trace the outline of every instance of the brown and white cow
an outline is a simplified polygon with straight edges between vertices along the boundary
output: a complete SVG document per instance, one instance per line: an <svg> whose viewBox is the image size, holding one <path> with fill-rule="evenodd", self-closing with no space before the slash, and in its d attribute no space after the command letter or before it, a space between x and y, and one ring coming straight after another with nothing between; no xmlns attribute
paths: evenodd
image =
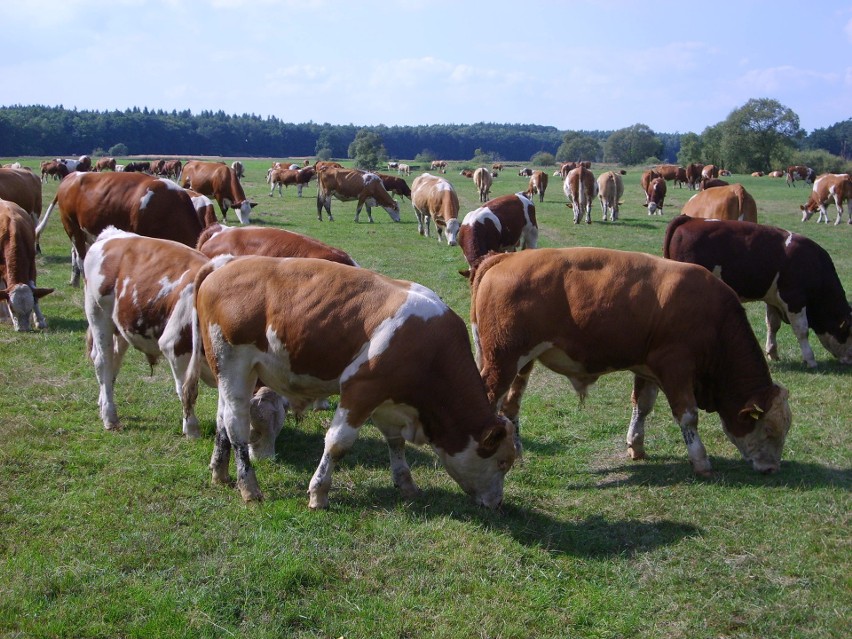
<svg viewBox="0 0 852 639"><path fill-rule="evenodd" d="M619 201L622 197L624 192L624 188L622 176L617 171L607 171L599 176L597 180L599 197L602 211L602 217L603 221L607 221L611 217L611 221L617 221L619 213Z"/></svg>
<svg viewBox="0 0 852 639"><path fill-rule="evenodd" d="M398 173L402 175L410 175L411 171L411 169L410 165L404 163L400 163L398 166Z"/></svg>
<svg viewBox="0 0 852 639"><path fill-rule="evenodd" d="M394 222L400 222L399 204L386 190L381 179L377 174L356 169L332 168L325 168L317 171L318 186L317 201L317 218L322 221L322 211L324 207L329 219L333 221L331 210L331 201L332 197L344 202L357 201L357 206L355 216L355 223L359 222L360 212L365 206L370 224L374 222L371 212L372 206L380 206L386 210Z"/></svg>
<svg viewBox="0 0 852 639"><path fill-rule="evenodd" d="M93 169L94 171L99 172L104 170L108 170L115 171L116 163L115 158L111 157L103 157L98 159Z"/></svg>
<svg viewBox="0 0 852 639"><path fill-rule="evenodd" d="M546 172L539 170L535 170L530 178L527 191L526 192L528 199L533 200L534 196L538 194L540 203L544 201L544 197L548 184L549 178Z"/></svg>
<svg viewBox="0 0 852 639"><path fill-rule="evenodd" d="M34 226L38 223L42 207L42 181L30 169L0 168L0 198L17 204L31 215Z"/></svg>
<svg viewBox="0 0 852 639"><path fill-rule="evenodd" d="M762 171L755 171L751 173L751 177L762 177L766 174Z"/></svg>
<svg viewBox="0 0 852 639"><path fill-rule="evenodd" d="M697 190L702 176L702 172L704 168L704 165L700 163L689 163L686 168L686 175L687 187L691 190Z"/></svg>
<svg viewBox="0 0 852 639"><path fill-rule="evenodd" d="M237 178L241 180L245 175L245 169L243 164L240 160L236 160L231 163L231 168L234 172Z"/></svg>
<svg viewBox="0 0 852 639"><path fill-rule="evenodd" d="M682 208L681 214L689 217L735 220L743 220L757 223L757 207L754 199L740 183L726 186L720 186L701 191L688 200Z"/></svg>
<svg viewBox="0 0 852 639"><path fill-rule="evenodd" d="M518 175L522 177L531 177L533 173L533 169L532 169L528 167L524 167L519 170Z"/></svg>
<svg viewBox="0 0 852 639"><path fill-rule="evenodd" d="M701 177L705 179L718 178L719 176L719 168L715 165L709 164L704 166L701 173Z"/></svg>
<svg viewBox="0 0 852 639"><path fill-rule="evenodd" d="M774 170L767 174L769 178L780 178L785 177L785 172L780 170Z"/></svg>
<svg viewBox="0 0 852 639"><path fill-rule="evenodd" d="M828 223L827 205L830 200L834 201L837 212L835 225L840 224L843 214L843 202L852 200L852 179L849 174L823 174L814 181L812 191L806 204L801 206L803 222L808 221L815 211L819 212L817 223L822 222ZM851 210L847 221L852 225L852 212Z"/></svg>
<svg viewBox="0 0 852 639"><path fill-rule="evenodd" d="M406 197L411 198L411 189L405 180L399 176L386 174L378 173L386 190L390 193L397 195L402 199Z"/></svg>
<svg viewBox="0 0 852 639"><path fill-rule="evenodd" d="M565 162L560 165L559 174L564 181L570 171L578 167L580 165L576 162Z"/></svg>
<svg viewBox="0 0 852 639"><path fill-rule="evenodd" d="M648 187L647 196L647 203L648 215L662 215L665 197L666 197L667 187L665 179L661 177L653 179Z"/></svg>
<svg viewBox="0 0 852 639"><path fill-rule="evenodd" d="M173 240L194 248L203 227L189 194L172 181L138 173L102 173L73 173L62 181L53 200L36 228L36 238L40 237L55 206L59 206L63 225L72 245L72 286L78 286L87 249L95 240L100 232L109 226L141 235Z"/></svg>
<svg viewBox="0 0 852 639"><path fill-rule="evenodd" d="M197 213L202 229L218 223L213 202L206 196L190 189L184 189L190 197L194 208Z"/></svg>
<svg viewBox="0 0 852 639"><path fill-rule="evenodd" d="M620 369L633 372L633 413L627 432L628 454L634 459L644 458L644 424L661 388L667 399L676 422L680 426L694 472L710 474L711 465L697 430L699 409L719 413L725 433L757 472L770 472L779 470L784 441L791 424L787 390L774 383L746 315L734 292L705 269L641 253L595 248L566 248L488 257L476 270L472 285L471 320L477 360L491 403L518 425L521 399L535 361L568 378L582 399L600 376Z"/></svg>
<svg viewBox="0 0 852 639"><path fill-rule="evenodd" d="M269 195L271 198L277 185L279 196L283 195L281 187L288 187L295 184L297 191L297 196L302 198L302 192L305 185L309 184L316 174L315 170L313 166L297 169L281 168L273 168L268 170L267 177L267 181L271 186Z"/></svg>
<svg viewBox="0 0 852 639"><path fill-rule="evenodd" d="M445 234L448 246L453 246L457 244L460 224L458 219L459 207L459 201L457 193L451 183L446 179L427 173L423 173L412 181L412 194L411 199L418 221L418 230L420 234L430 238L430 222L434 220L439 243Z"/></svg>
<svg viewBox="0 0 852 639"><path fill-rule="evenodd" d="M442 173L446 175L447 167L447 162L442 160L433 160L430 166L430 170L437 170Z"/></svg>
<svg viewBox="0 0 852 639"><path fill-rule="evenodd" d="M782 321L789 323L799 343L803 359L810 368L817 365L808 337L809 330L813 330L825 348L843 364L852 364L852 309L829 254L813 240L783 229L741 221L703 220L680 216L671 221L666 232L663 249L665 257L702 266L717 276L735 291L742 301L765 301L767 330L766 353L771 360L778 360L776 335Z"/></svg>
<svg viewBox="0 0 852 639"><path fill-rule="evenodd" d="M30 212L13 202L0 198L0 310L0 318L11 319L15 331L31 331L31 317L35 316L37 328L46 328L47 322L39 306L39 300L55 290L48 288L37 288L36 283L36 253L35 226Z"/></svg>
<svg viewBox="0 0 852 639"><path fill-rule="evenodd" d="M183 165L181 160L166 160L162 169L162 174L166 177L176 180L179 178Z"/></svg>
<svg viewBox="0 0 852 639"><path fill-rule="evenodd" d="M219 382L219 406L216 438L210 466L214 483L229 483L229 457L233 448L240 493L246 502L263 498L249 456L249 400L257 378L285 397L307 401L337 393L340 400L325 438L325 450L309 486L309 507L327 508L334 467L355 443L360 427L369 418L387 439L393 481L407 499L419 493L405 458L405 441L431 445L451 476L480 504L493 508L502 503L504 478L515 459L513 426L491 409L471 354L465 323L432 291L416 283L392 279L366 269L357 269L313 258L285 259L252 256L237 258L218 269L204 268L196 279L197 331L195 361L200 360L202 343L204 353Z"/></svg>
<svg viewBox="0 0 852 639"><path fill-rule="evenodd" d="M499 172L503 170L505 166L501 163L493 163L491 169L492 167L492 171Z"/></svg>
<svg viewBox="0 0 852 639"><path fill-rule="evenodd" d="M597 195L597 183L592 172L583 166L570 170L563 183L563 191L568 199L568 205L572 207L574 224L578 224L584 214L587 225L591 223L591 212L594 201Z"/></svg>
<svg viewBox="0 0 852 639"><path fill-rule="evenodd" d="M182 431L185 436L195 438L201 436L194 408L197 395L198 376L208 385L215 387L216 379L205 362L188 385L188 369L192 354L192 322L194 306L194 279L200 268L209 262L206 256L180 243L137 235L108 227L99 236L88 252L84 264L86 281L85 308L91 341L89 355L94 365L99 387L99 411L106 430L118 430L121 426L114 399L114 386L126 351L131 345L144 354L152 368L163 356L170 365L177 393L182 405ZM257 440L270 431L277 433L285 417L286 405L283 399L265 389L252 397L252 439Z"/></svg>
<svg viewBox="0 0 852 639"><path fill-rule="evenodd" d="M643 172L642 176L640 178L640 185L643 191L644 197L644 205L647 206L649 201L648 198L648 193L650 185L653 180L662 176L654 169L650 169Z"/></svg>
<svg viewBox="0 0 852 639"><path fill-rule="evenodd" d="M460 175L467 178L472 179L474 175L474 171L470 169L464 169L460 171Z"/></svg>
<svg viewBox="0 0 852 639"><path fill-rule="evenodd" d="M795 180L801 180L809 184L813 183L816 177L815 169L802 165L790 165L786 171L786 185L795 187Z"/></svg>
<svg viewBox="0 0 852 639"><path fill-rule="evenodd" d="M536 248L539 231L537 224L535 206L523 192L493 198L481 207L466 214L459 229L459 244L469 266L474 266L490 252L498 252L515 251L519 245L522 250ZM471 274L469 270L459 271L465 278Z"/></svg>
<svg viewBox="0 0 852 639"><path fill-rule="evenodd" d="M489 199L489 195L493 180L491 173L486 167L479 167L473 171L473 180L479 193L479 202L485 202Z"/></svg>
<svg viewBox="0 0 852 639"><path fill-rule="evenodd" d="M249 224L251 209L257 204L247 199L242 186L234 170L223 163L191 160L183 166L179 180L180 186L190 188L216 200L225 219L229 208L233 208L241 224Z"/></svg>

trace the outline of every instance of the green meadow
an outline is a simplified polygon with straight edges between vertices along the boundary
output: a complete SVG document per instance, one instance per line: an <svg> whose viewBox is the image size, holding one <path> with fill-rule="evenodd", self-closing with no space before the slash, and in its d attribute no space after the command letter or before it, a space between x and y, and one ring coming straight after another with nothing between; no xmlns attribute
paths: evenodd
<svg viewBox="0 0 852 639"><path fill-rule="evenodd" d="M49 328L24 335L0 326L0 637L498 638L567 637L620 638L847 638L852 605L850 390L852 369L839 365L812 335L818 369L807 369L788 325L779 331L780 362L769 362L773 379L789 388L793 421L779 474L756 475L723 434L717 415L701 413L698 426L715 471L709 479L693 475L683 442L662 394L646 428L647 460L630 462L624 443L630 412L631 374L617 373L601 378L582 405L567 380L537 367L521 410L525 458L507 474L504 506L494 513L474 506L426 448L409 448L408 459L423 494L407 502L392 485L385 442L369 423L334 475L329 511L313 512L307 508L307 485L319 460L331 411L313 412L298 423L289 415L277 443L277 457L255 465L265 502L246 506L235 489L210 485L209 463L215 430L216 390L202 386L197 409L204 436L191 442L181 436L179 403L166 362L151 369L142 354L130 349L115 387L123 431L106 433L98 416L96 375L85 354L86 321L81 289L70 288L70 244L55 211L41 241L38 285L56 288L41 304ZM382 208L373 209L374 224L354 222L355 202L332 201L335 222L317 221L314 182L299 199L293 187L271 197L264 176L273 159L247 159L244 188L256 203L252 223L304 233L346 250L363 267L430 287L468 322L469 292L460 248L419 236L411 202L401 202L402 222L394 224ZM669 185L663 216L648 217L638 181L643 167L628 167L620 221L604 224L596 201L591 225L573 225L559 178L551 177L543 203L535 202L542 247L601 246L660 254L664 228L693 192ZM733 175L757 199L759 221L810 236L830 252L847 294L852 292L852 226L802 223L799 209L811 187L788 188L783 180ZM474 183L458 173L469 164L453 162L446 175L458 190L462 215L480 205ZM518 164L509 163L492 186L491 197L526 189ZM763 305L746 306L757 340L765 341ZM59 184L51 180L44 187L46 209ZM37 169L40 158L23 158L22 162Z"/></svg>

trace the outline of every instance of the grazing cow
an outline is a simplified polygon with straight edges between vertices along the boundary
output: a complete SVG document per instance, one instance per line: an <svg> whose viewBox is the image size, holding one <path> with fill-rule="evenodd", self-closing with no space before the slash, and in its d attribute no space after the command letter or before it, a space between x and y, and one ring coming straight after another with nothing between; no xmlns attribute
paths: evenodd
<svg viewBox="0 0 852 639"><path fill-rule="evenodd" d="M378 173L386 190L390 193L397 195L402 199L406 197L411 198L411 190L406 181L402 178L398 176Z"/></svg>
<svg viewBox="0 0 852 639"><path fill-rule="evenodd" d="M686 169L680 166L671 164L658 165L654 170L667 181L671 181L681 188L687 182Z"/></svg>
<svg viewBox="0 0 852 639"><path fill-rule="evenodd" d="M786 175L786 185L795 187L795 180L802 180L809 184L813 183L816 177L815 170L803 165L792 165L787 168Z"/></svg>
<svg viewBox="0 0 852 639"><path fill-rule="evenodd" d="M472 179L474 174L474 171L470 169L462 169L464 170L460 171L460 175L467 178Z"/></svg>
<svg viewBox="0 0 852 639"><path fill-rule="evenodd" d="M518 173L519 176L526 177L531 177L533 173L533 169L527 167L523 167L525 168L520 169Z"/></svg>
<svg viewBox="0 0 852 639"><path fill-rule="evenodd" d="M333 221L331 210L331 202L332 196L343 202L357 200L357 206L355 216L355 223L359 222L360 212L365 206L370 224L374 222L371 212L372 206L380 206L386 210L394 222L400 222L399 204L388 192L385 188L380 177L376 173L364 172L356 169L326 168L317 172L318 185L317 200L317 217L322 222L322 211L325 207L329 221Z"/></svg>
<svg viewBox="0 0 852 639"><path fill-rule="evenodd" d="M237 179L241 180L245 175L245 171L243 163L238 160L234 160L231 165L231 168L234 172L237 178Z"/></svg>
<svg viewBox="0 0 852 639"><path fill-rule="evenodd" d="M666 197L667 187L665 179L661 177L656 177L650 183L647 193L647 201L648 215L662 215L665 197Z"/></svg>
<svg viewBox="0 0 852 639"><path fill-rule="evenodd" d="M31 331L31 316L35 317L37 328L46 328L47 322L39 306L39 300L55 290L36 287L36 253L35 226L30 212L13 202L0 198L0 310L0 317L11 319L15 331Z"/></svg>
<svg viewBox="0 0 852 639"><path fill-rule="evenodd" d="M165 175L164 167L165 163L165 159L159 159L155 160L150 160L150 171L152 175L161 176Z"/></svg>
<svg viewBox="0 0 852 639"><path fill-rule="evenodd" d="M249 398L258 377L272 389L296 402L306 402L339 392L339 402L326 437L323 455L308 488L311 509L327 508L334 467L354 444L361 425L369 418L387 439L393 480L407 500L419 493L405 458L405 441L431 445L449 473L476 502L492 509L502 502L504 478L515 458L513 425L492 411L472 357L465 324L433 291L412 282L391 279L367 269L357 269L317 259L284 259L255 256L238 258L213 271L209 265L196 277L197 336L193 370L198 370L202 344L207 361L219 380L219 416L210 466L214 483L231 484L227 465L233 448L240 493L246 502L263 499L250 459Z"/></svg>
<svg viewBox="0 0 852 639"><path fill-rule="evenodd" d="M52 176L54 180L60 180L67 176L69 173L68 167L63 163L56 160L51 160L49 161L45 161L41 163L41 178L42 182L46 182L48 176Z"/></svg>
<svg viewBox="0 0 852 639"><path fill-rule="evenodd" d="M765 473L779 470L783 444L791 423L787 390L773 382L745 312L733 291L702 268L641 253L597 248L569 248L491 256L476 269L472 284L471 323L477 361L490 401L517 425L521 399L536 359L552 371L566 376L582 399L600 376L620 369L633 372L633 413L627 433L628 454L634 459L644 458L644 423L652 409L659 389L665 394L676 422L680 426L693 469L698 474L710 474L711 465L697 431L698 409L719 413L724 432L756 471Z"/></svg>
<svg viewBox="0 0 852 639"><path fill-rule="evenodd" d="M271 198L277 185L279 196L283 195L281 187L289 187L289 185L296 185L298 197L302 197L302 193L304 186L310 182L316 175L314 167L311 166L297 169L281 168L277 168L269 169L267 176L267 181L271 186L269 195Z"/></svg>
<svg viewBox="0 0 852 639"><path fill-rule="evenodd" d="M179 160L167 160L164 164L162 170L162 174L166 177L172 179L177 180L182 170L182 162Z"/></svg>
<svg viewBox="0 0 852 639"><path fill-rule="evenodd" d="M780 178L785 177L785 172L780 170L774 170L767 174L769 178Z"/></svg>
<svg viewBox="0 0 852 639"><path fill-rule="evenodd" d="M141 235L173 240L194 248L202 227L189 194L172 181L137 173L74 173L61 182L55 196L36 229L37 239L41 235L55 206L59 205L63 226L72 243L72 286L79 286L79 280L87 250L101 231L110 226Z"/></svg>
<svg viewBox="0 0 852 639"><path fill-rule="evenodd" d="M473 173L473 179L479 193L479 202L486 202L489 198L489 193L493 182L493 178L490 171L483 167L478 167Z"/></svg>
<svg viewBox="0 0 852 639"><path fill-rule="evenodd" d="M617 221L619 213L619 201L622 197L624 192L624 188L622 176L618 173L614 171L608 171L598 177L597 181L599 197L601 205L603 221L607 221L610 216L612 221Z"/></svg>
<svg viewBox="0 0 852 639"><path fill-rule="evenodd" d="M116 163L115 158L111 157L103 157L98 159L93 170L99 172L104 170L108 170L115 171Z"/></svg>
<svg viewBox="0 0 852 639"><path fill-rule="evenodd" d="M700 163L689 163L686 168L686 177L687 187L691 190L697 190L702 176L702 172L704 168L704 165Z"/></svg>
<svg viewBox="0 0 852 639"><path fill-rule="evenodd" d="M399 162L395 161L388 161L387 166L389 171L393 169L399 169Z"/></svg>
<svg viewBox="0 0 852 639"><path fill-rule="evenodd" d="M726 186L721 186L701 191L688 200L684 205L681 211L682 215L698 218L707 218L727 220L743 220L757 223L757 209L755 200L740 183Z"/></svg>
<svg viewBox="0 0 852 639"><path fill-rule="evenodd" d="M411 171L411 169L410 165L402 163L401 162L398 166L398 173L402 175L410 175Z"/></svg>
<svg viewBox="0 0 852 639"><path fill-rule="evenodd" d="M34 226L38 223L42 207L42 184L40 178L28 169L1 168L0 173L0 199L15 203L29 213L33 221Z"/></svg>
<svg viewBox="0 0 852 639"><path fill-rule="evenodd" d="M492 166L492 170L496 172L502 171L504 169L504 165L501 163L493 163Z"/></svg>
<svg viewBox="0 0 852 639"><path fill-rule="evenodd" d="M206 228L199 237L196 249L210 258L227 254L236 256L253 255L261 255L269 257L312 257L357 267L357 263L344 251L307 236L282 229L252 226L230 227L216 223Z"/></svg>
<svg viewBox="0 0 852 639"><path fill-rule="evenodd" d="M431 162L430 170L437 170L445 174L447 170L447 162L442 160L436 160Z"/></svg>
<svg viewBox="0 0 852 639"><path fill-rule="evenodd" d="M852 310L829 253L809 238L778 228L741 221L701 220L680 216L673 219L667 228L663 249L665 257L702 266L717 276L735 291L742 301L763 300L766 305L766 354L772 360L778 360L776 335L782 321L790 325L799 343L803 359L810 368L818 366L808 339L808 330L813 330L825 348L843 364L852 364Z"/></svg>
<svg viewBox="0 0 852 639"><path fill-rule="evenodd" d="M701 177L705 179L715 178L719 178L719 170L717 166L712 164L704 166L701 173Z"/></svg>
<svg viewBox="0 0 852 639"><path fill-rule="evenodd" d="M826 208L829 200L833 199L837 210L835 225L840 224L843 214L843 202L852 200L852 179L849 174L823 174L814 181L813 187L807 203L801 207L803 222L809 220L815 211L819 211L817 223L824 221L828 224L828 217ZM847 221L852 225L852 210Z"/></svg>
<svg viewBox="0 0 852 639"><path fill-rule="evenodd" d="M466 261L470 267L475 267L489 252L513 252L520 245L521 249L536 249L539 231L537 224L535 206L522 192L501 196L491 200L479 208L466 214L459 229L459 242ZM458 272L465 277L470 277L470 268Z"/></svg>
<svg viewBox="0 0 852 639"><path fill-rule="evenodd" d="M124 172L132 172L151 173L151 165L150 161L133 161L135 162L130 162L125 165Z"/></svg>
<svg viewBox="0 0 852 639"><path fill-rule="evenodd" d="M257 204L247 199L241 184L234 170L223 163L192 160L184 164L179 181L181 186L190 188L216 200L225 220L228 208L233 208L241 224L249 224L251 209Z"/></svg>
<svg viewBox="0 0 852 639"><path fill-rule="evenodd" d="M572 207L574 224L579 224L581 216L585 215L586 224L591 224L591 212L594 200L598 193L597 190L598 186L593 174L590 170L581 165L570 171L563 182L563 191L568 199L568 205Z"/></svg>
<svg viewBox="0 0 852 639"><path fill-rule="evenodd" d="M420 234L430 238L430 223L433 218L440 243L445 233L448 246L453 246L457 244L459 228L458 214L459 210L459 202L457 194L451 183L445 179L428 173L424 173L413 180L411 200L418 220L418 230Z"/></svg>
<svg viewBox="0 0 852 639"><path fill-rule="evenodd" d="M644 171L640 179L640 185L643 191L644 197L644 203L647 207L648 201L648 193L650 185L653 180L662 176L653 169L648 170Z"/></svg>
<svg viewBox="0 0 852 639"><path fill-rule="evenodd" d="M540 203L544 201L544 197L548 184L548 175L543 171L535 170L530 178L527 191L526 190L527 196L530 200L533 200L535 194L538 194Z"/></svg>
<svg viewBox="0 0 852 639"><path fill-rule="evenodd" d="M702 178L700 185L700 190L705 190L711 188L723 186L728 186L731 184L729 182L716 178Z"/></svg>

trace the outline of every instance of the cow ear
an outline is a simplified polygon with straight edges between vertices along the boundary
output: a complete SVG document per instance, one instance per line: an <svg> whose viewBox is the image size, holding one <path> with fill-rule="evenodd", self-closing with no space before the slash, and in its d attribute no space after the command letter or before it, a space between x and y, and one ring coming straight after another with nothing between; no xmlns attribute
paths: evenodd
<svg viewBox="0 0 852 639"><path fill-rule="evenodd" d="M252 208L256 207L258 203L256 202L250 202L250 207Z"/></svg>
<svg viewBox="0 0 852 639"><path fill-rule="evenodd" d="M739 415L740 419L744 420L749 419L756 421L760 419L763 415L765 411L756 403L753 404L744 408L739 411Z"/></svg>
<svg viewBox="0 0 852 639"><path fill-rule="evenodd" d="M462 270L459 270L458 273L464 277L469 279L471 273L470 269L466 269Z"/></svg>
<svg viewBox="0 0 852 639"><path fill-rule="evenodd" d="M507 434L507 429L503 422L487 427L483 433L480 441L479 452L485 456L489 456L495 453Z"/></svg>
<svg viewBox="0 0 852 639"><path fill-rule="evenodd" d="M33 288L33 293L36 299L40 299L51 293L56 290L53 288Z"/></svg>

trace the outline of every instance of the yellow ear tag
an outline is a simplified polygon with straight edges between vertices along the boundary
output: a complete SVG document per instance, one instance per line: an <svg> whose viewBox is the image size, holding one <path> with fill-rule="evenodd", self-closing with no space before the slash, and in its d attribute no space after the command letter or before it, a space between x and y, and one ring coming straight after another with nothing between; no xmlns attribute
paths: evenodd
<svg viewBox="0 0 852 639"><path fill-rule="evenodd" d="M764 412L758 405L754 404L750 413L750 417L755 420L758 420L763 412Z"/></svg>

